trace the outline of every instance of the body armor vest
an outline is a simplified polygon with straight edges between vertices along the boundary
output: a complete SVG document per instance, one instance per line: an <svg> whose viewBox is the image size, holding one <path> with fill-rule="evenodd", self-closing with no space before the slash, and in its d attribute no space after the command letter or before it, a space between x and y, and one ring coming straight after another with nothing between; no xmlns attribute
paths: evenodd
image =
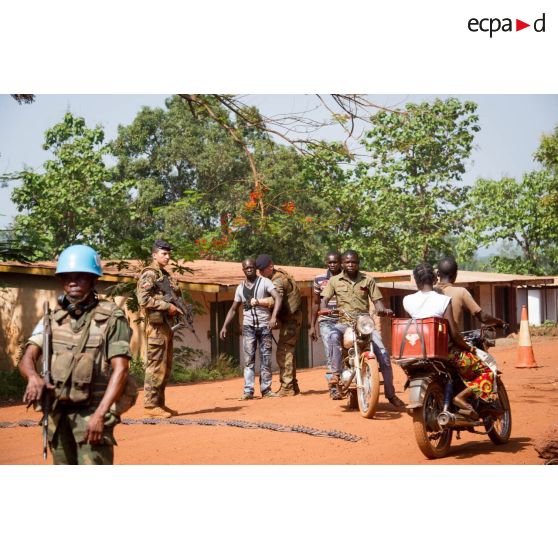
<svg viewBox="0 0 558 558"><path fill-rule="evenodd" d="M112 372L107 356L106 335L109 327L115 319L125 314L113 302L102 300L92 311L93 316L87 316L83 327L77 332L72 331L71 319L67 311L60 309L53 314L52 335L53 354L52 359L52 379L55 386L55 394L59 401L97 407L104 395ZM88 320L90 320L89 332L82 353L75 354L82 338Z"/></svg>
<svg viewBox="0 0 558 558"><path fill-rule="evenodd" d="M271 280L273 281L279 278L283 284L284 291L282 305L279 314L279 318L284 319L291 317L298 312L301 307L301 294L294 278L285 271L279 268L274 268L274 274Z"/></svg>

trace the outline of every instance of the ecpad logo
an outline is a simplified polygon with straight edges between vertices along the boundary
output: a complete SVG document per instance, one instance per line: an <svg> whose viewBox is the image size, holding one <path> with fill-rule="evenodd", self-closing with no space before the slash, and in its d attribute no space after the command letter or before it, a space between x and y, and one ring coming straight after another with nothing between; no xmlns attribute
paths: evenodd
<svg viewBox="0 0 558 558"><path fill-rule="evenodd" d="M511 18L484 18L480 19L476 18L471 18L468 22L468 29L472 32L489 32L489 36L491 39L493 34L499 31L506 32L510 32L514 31ZM545 32L545 13L543 13L541 17L535 20L533 24L533 28L535 32ZM516 18L515 21L515 31L520 31L532 25Z"/></svg>

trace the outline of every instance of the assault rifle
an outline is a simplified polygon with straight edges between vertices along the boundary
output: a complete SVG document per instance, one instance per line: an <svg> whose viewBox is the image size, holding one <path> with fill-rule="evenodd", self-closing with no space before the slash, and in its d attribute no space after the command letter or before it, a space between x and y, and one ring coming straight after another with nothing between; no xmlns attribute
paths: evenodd
<svg viewBox="0 0 558 558"><path fill-rule="evenodd" d="M48 437L48 429L50 406L50 391L47 387L51 382L52 337L52 331L49 304L46 300L43 307L43 323L42 370L41 376L45 383L42 394L41 405L43 415L41 424L42 424L43 458L46 462L47 457Z"/></svg>
<svg viewBox="0 0 558 558"><path fill-rule="evenodd" d="M156 284L163 293L163 300L172 304L178 308L182 313L182 315L178 314L174 316L174 323L169 323L170 328L173 333L182 328L186 327L198 338L194 328L193 311L193 305L185 303L181 296L178 296L173 289L168 278L165 274L164 276L156 280Z"/></svg>

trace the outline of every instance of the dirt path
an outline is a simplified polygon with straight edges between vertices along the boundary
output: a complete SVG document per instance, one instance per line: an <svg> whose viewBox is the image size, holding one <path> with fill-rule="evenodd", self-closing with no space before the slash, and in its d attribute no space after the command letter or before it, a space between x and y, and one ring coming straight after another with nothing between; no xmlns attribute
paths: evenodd
<svg viewBox="0 0 558 558"><path fill-rule="evenodd" d="M242 391L242 379L187 386L170 387L167 392L168 405L181 411L180 418L234 420L299 425L324 430L341 431L362 437L358 443L298 433L220 426L186 425L120 425L115 432L118 442L115 461L119 464L423 464L428 463L451 464L543 464L531 444L552 423L558 422L558 339L536 339L534 349L539 368L524 371L514 368L516 347L499 347L492 350L504 373L503 378L510 397L513 415L512 439L507 445L496 447L485 437L464 432L461 440L454 440L451 453L447 458L433 462L424 458L415 443L411 419L406 413L396 412L382 397L375 420L362 419L357 411L348 411L344 402L329 400L322 367L299 371L299 381L304 395L290 398L237 400ZM41 464L40 432L38 428L16 428L0 429L0 464ZM37 415L23 406L0 408L0 423L27 419L37 420ZM403 392L404 374L397 366L394 371L397 392L402 399L407 399ZM136 406L124 418L141 418L141 406ZM274 389L278 381L274 375Z"/></svg>

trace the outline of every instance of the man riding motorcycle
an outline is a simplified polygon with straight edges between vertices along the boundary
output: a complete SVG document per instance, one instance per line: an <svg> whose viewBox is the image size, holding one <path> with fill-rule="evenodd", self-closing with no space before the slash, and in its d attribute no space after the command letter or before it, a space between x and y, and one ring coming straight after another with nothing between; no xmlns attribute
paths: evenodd
<svg viewBox="0 0 558 558"><path fill-rule="evenodd" d="M369 304L371 300L378 314L387 316L392 315L393 311L384 307L382 300L382 295L374 280L366 276L359 271L359 256L356 251L348 250L342 254L342 262L343 272L331 278L324 290L321 305L321 310L326 310L329 300L335 295L337 299L337 305L340 310L355 313L369 313ZM396 396L393 381L393 373L390 358L379 332L374 330L372 334L372 348L377 359L384 381L385 396L394 407L400 409L405 407L405 403ZM347 328L342 317L330 335L330 359L332 376L330 382L331 387L337 387L339 383L343 366L342 349L343 334Z"/></svg>

